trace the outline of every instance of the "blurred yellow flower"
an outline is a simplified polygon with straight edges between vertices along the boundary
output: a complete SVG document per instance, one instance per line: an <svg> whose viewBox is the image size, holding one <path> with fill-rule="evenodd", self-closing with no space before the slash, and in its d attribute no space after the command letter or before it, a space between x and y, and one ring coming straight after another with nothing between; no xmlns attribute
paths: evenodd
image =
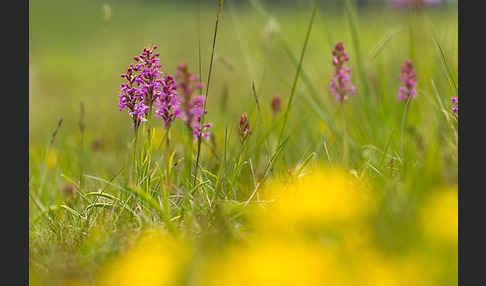
<svg viewBox="0 0 486 286"><path fill-rule="evenodd" d="M435 191L425 200L423 209L422 210L420 218L422 229L427 236L431 238L454 243L457 243L458 239L458 197L457 188L453 187L448 187L450 188L440 189Z"/></svg>
<svg viewBox="0 0 486 286"><path fill-rule="evenodd" d="M362 183L343 169L327 167L320 167L313 170L289 184L282 182L271 183L263 192L264 199L269 202L265 209L254 217L255 225L265 228L275 226L288 228L294 226L331 226L353 224L362 221L374 207L374 201L370 192Z"/></svg>
<svg viewBox="0 0 486 286"><path fill-rule="evenodd" d="M355 255L355 262L354 266L356 278L360 280L360 285L373 286L409 286L411 285L418 286L425 285L423 286L434 285L432 275L427 266L424 259L416 255L410 255L403 257L390 257L382 255L377 250L373 250L360 253Z"/></svg>
<svg viewBox="0 0 486 286"><path fill-rule="evenodd" d="M65 286L87 286L90 284L77 280L68 280L65 284Z"/></svg>
<svg viewBox="0 0 486 286"><path fill-rule="evenodd" d="M373 243L372 230L369 224L360 224L358 225L353 225L349 227L342 227L339 229L342 237L342 242L340 245L344 251L346 251L349 253L355 253L363 250L369 249Z"/></svg>
<svg viewBox="0 0 486 286"><path fill-rule="evenodd" d="M269 286L273 285L286 286L304 285L308 286L319 285L349 285L341 283L347 278L336 265L332 255L328 253L317 243L304 243L304 241L289 241L271 238L252 240L247 246L240 245L230 249L228 253L219 257L207 265L207 269L203 281L206 286L244 286L248 285L255 286Z"/></svg>
<svg viewBox="0 0 486 286"><path fill-rule="evenodd" d="M152 230L144 232L133 247L126 253L116 260L110 263L100 270L98 279L95 281L95 285L105 286L114 285L120 286L127 285L161 286L168 285L175 285L178 280L183 273L183 268L189 260L189 248L185 244L174 239L155 230Z"/></svg>

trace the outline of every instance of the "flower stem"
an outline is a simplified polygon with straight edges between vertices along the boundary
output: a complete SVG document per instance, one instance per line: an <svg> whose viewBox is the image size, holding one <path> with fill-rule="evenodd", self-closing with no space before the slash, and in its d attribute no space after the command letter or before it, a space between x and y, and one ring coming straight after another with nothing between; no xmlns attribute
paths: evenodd
<svg viewBox="0 0 486 286"><path fill-rule="evenodd" d="M135 184L137 184L137 162L137 152L138 134L138 128L136 125L134 128L134 135L133 148L132 146L133 152L133 170L132 174L133 174L136 181L135 180Z"/></svg>
<svg viewBox="0 0 486 286"><path fill-rule="evenodd" d="M150 171L151 158L152 148L152 123L152 111L153 107L152 102L149 106L149 111L147 117L147 140L144 145L143 163L144 177L146 177L146 183L145 188L146 186L146 191L149 192L150 188L150 177L151 176L147 175Z"/></svg>
<svg viewBox="0 0 486 286"><path fill-rule="evenodd" d="M192 169L193 155L193 138L192 129L188 129L187 144L185 150L184 160L185 162L185 170L186 176L190 178Z"/></svg>
<svg viewBox="0 0 486 286"><path fill-rule="evenodd" d="M166 142L166 179L165 186L166 184L164 195L164 203L166 207L166 211L168 217L169 216L170 208L169 195L170 197L170 173L171 175L170 167L171 169L170 160L170 124L167 129Z"/></svg>
<svg viewBox="0 0 486 286"><path fill-rule="evenodd" d="M405 135L406 123L408 115L408 111L409 107L410 97L408 97L406 102L402 116L401 127L401 128L400 149L402 153L403 155L404 153L404 147Z"/></svg>
<svg viewBox="0 0 486 286"><path fill-rule="evenodd" d="M344 107L343 100L341 100L340 103L340 111L342 119L342 121L343 127L342 125L343 131L343 163L344 167L348 167L349 150L347 136L346 118L345 117Z"/></svg>

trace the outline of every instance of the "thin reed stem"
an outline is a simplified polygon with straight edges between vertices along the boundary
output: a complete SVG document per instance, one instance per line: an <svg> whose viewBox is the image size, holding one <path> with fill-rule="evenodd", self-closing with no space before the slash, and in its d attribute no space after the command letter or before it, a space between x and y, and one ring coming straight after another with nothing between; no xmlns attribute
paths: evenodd
<svg viewBox="0 0 486 286"><path fill-rule="evenodd" d="M284 136L284 134L287 123L290 110L293 100L298 80L302 69L302 65L305 53L307 47L315 16L317 12L318 5L316 0L313 1L314 4L313 7L312 14L307 31L305 41L301 53L299 61L290 94L289 100L287 105L284 117L284 121L280 132L279 139L279 146L282 141Z"/></svg>
<svg viewBox="0 0 486 286"><path fill-rule="evenodd" d="M206 91L204 99L203 110L201 117L200 126L201 133L202 133L202 129L204 124L205 114L207 100L209 93L209 89L212 72L214 57L214 53L216 44L216 40L218 29L221 11L223 4L223 0L218 0L218 5L214 32L213 36L212 49L210 60L207 83L206 84ZM199 166L199 161L200 157L201 147L202 134L198 135L198 145L196 158L196 162L193 187L197 186L196 185L197 179L197 174Z"/></svg>

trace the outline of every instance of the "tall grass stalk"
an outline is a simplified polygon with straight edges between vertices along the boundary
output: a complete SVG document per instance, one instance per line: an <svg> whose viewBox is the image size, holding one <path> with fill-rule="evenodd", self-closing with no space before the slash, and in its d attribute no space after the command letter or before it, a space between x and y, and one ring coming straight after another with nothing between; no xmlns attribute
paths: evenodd
<svg viewBox="0 0 486 286"><path fill-rule="evenodd" d="M198 56L197 60L198 64L198 72L201 79L203 78L202 69L201 41L201 0L197 0L197 8L196 15L197 13L196 30L198 31L197 40L197 50ZM190 178L192 173L193 153L194 146L193 141L193 134L192 129L189 129L188 133L188 141L186 145L185 152L185 171L188 179ZM202 85L199 89L199 93L203 95L203 88ZM194 177L196 178L196 173Z"/></svg>
<svg viewBox="0 0 486 286"><path fill-rule="evenodd" d="M210 59L210 63L208 72L208 76L206 86L206 90L203 107L203 111L201 117L200 128L201 132L204 124L206 106L209 93L209 88L211 79L213 64L216 41L218 30L220 19L221 11L223 4L223 0L218 0L218 5L216 17L215 27L213 35L212 48ZM198 139L198 145L197 150L195 170L193 186L196 186L198 169L199 167L199 161L200 159L202 134L199 134Z"/></svg>
<svg viewBox="0 0 486 286"><path fill-rule="evenodd" d="M427 14L423 14L425 22L432 35L432 39L439 52L440 59L447 76L450 85L454 90L455 94L458 94L458 85L457 87L458 78L457 76L450 67L448 63L448 59L444 49L440 43L438 39L436 30L432 21Z"/></svg>
<svg viewBox="0 0 486 286"><path fill-rule="evenodd" d="M261 122L262 126L266 126L266 122L265 122L263 114L261 108L257 92L256 90L254 81L253 80L251 85L252 93L252 94L255 100L259 117ZM270 154L267 141L268 137L265 137L264 142L264 149L267 156L270 157Z"/></svg>
<svg viewBox="0 0 486 286"><path fill-rule="evenodd" d="M322 99L316 87L303 67L301 68L301 78L309 93L302 93L302 98L311 110L332 129L333 133L340 135L340 131L335 125L333 117L322 102ZM279 30L275 34L275 35L281 48L283 49L294 66L298 69L299 61L292 51L288 42ZM270 15L263 7L259 0L250 0L250 3L255 10L269 21L276 19ZM275 68L271 62L265 56L264 58L266 67L270 67L272 70L274 75L278 75L281 81L285 82L291 89L292 83L288 81L279 69ZM351 139L348 143L354 143ZM330 44L331 50L332 48L332 44Z"/></svg>
<svg viewBox="0 0 486 286"><path fill-rule="evenodd" d="M433 88L435 96L439 106L439 108L446 119L449 127L450 127L452 132L453 132L455 140L455 144L457 147L458 141L458 134L457 130L452 123L452 122L451 118L455 117L449 113L451 112L445 108L440 97L439 91L438 90L435 84L434 80L431 80L431 84Z"/></svg>
<svg viewBox="0 0 486 286"><path fill-rule="evenodd" d="M317 0L313 0L313 8L312 13L308 27L304 44L301 53L299 61L291 90L289 99L284 116L283 122L280 133L279 138L279 145L281 144L283 139L290 111L294 97L297 84L302 67L304 57L312 29L313 23L318 9Z"/></svg>
<svg viewBox="0 0 486 286"><path fill-rule="evenodd" d="M445 70L448 77L449 82L451 86L454 90L455 94L458 94L458 90L456 82L455 76L452 72L447 62L447 57L442 47L436 38L434 34L433 39L435 44L440 53L440 58Z"/></svg>

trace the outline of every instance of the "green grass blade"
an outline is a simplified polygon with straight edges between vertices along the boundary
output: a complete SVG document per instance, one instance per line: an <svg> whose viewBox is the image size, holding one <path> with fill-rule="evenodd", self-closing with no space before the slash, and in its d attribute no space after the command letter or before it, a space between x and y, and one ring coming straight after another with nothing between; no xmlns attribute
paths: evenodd
<svg viewBox="0 0 486 286"><path fill-rule="evenodd" d="M449 66L447 62L447 58L445 52L436 38L434 34L433 40L440 53L440 55L441 61L446 71L449 81L455 92L455 94L458 94L457 86L456 82L458 81L454 78L456 78Z"/></svg>
<svg viewBox="0 0 486 286"><path fill-rule="evenodd" d="M273 166L275 162L278 158L282 152L288 141L289 137L286 137L279 146L276 150L274 154L270 160L267 164L264 170L264 173L262 181L265 181L269 171Z"/></svg>
<svg viewBox="0 0 486 286"><path fill-rule="evenodd" d="M282 142L290 111L293 101L297 84L300 74L302 67L304 57L309 40L315 16L316 16L318 6L317 4L317 0L313 1L313 8L311 17L307 31L304 44L301 53L295 77L293 83L290 95L286 109L284 117L284 121L280 131L279 142Z"/></svg>
<svg viewBox="0 0 486 286"><path fill-rule="evenodd" d="M85 212L88 212L90 209L95 208L120 208L120 207L128 211L136 218L138 223L139 223L139 226L143 226L142 225L141 217L134 212L133 210L128 207L124 205L109 203L98 202L90 204L85 208Z"/></svg>
<svg viewBox="0 0 486 286"><path fill-rule="evenodd" d="M378 55L382 52L386 45L393 39L395 35L404 30L403 29L402 27L398 27L394 29L385 34L383 37L377 44L370 53L369 57L371 61L372 60L376 59Z"/></svg>
<svg viewBox="0 0 486 286"><path fill-rule="evenodd" d="M73 215L78 217L82 219L86 219L86 216L81 215L79 212L75 210L64 204L60 205L59 204L59 208L65 209L66 210Z"/></svg>
<svg viewBox="0 0 486 286"><path fill-rule="evenodd" d="M227 151L228 135L228 131L226 126L225 130L224 141L224 147L223 158L221 162L220 161L220 166L218 171L215 186L215 196L217 199L219 188L221 183L221 179L224 173L224 169L226 164Z"/></svg>
<svg viewBox="0 0 486 286"><path fill-rule="evenodd" d="M209 94L209 89L210 85L213 66L216 43L216 41L222 8L224 0L218 0L218 5L216 17L215 28L213 35L212 48L210 59L208 75L206 86L206 91L203 106L203 110L206 110L207 99ZM196 159L195 173L194 177L194 181L193 185L196 186L198 167L199 169L199 164L201 148L201 144L202 138L200 134L198 138L198 143ZM200 123L200 129L201 131L204 124L205 112L202 112Z"/></svg>
<svg viewBox="0 0 486 286"><path fill-rule="evenodd" d="M168 228L171 233L175 234L176 230L170 221L168 214L163 209L155 199L146 192L142 191L138 187L135 191L131 188L124 188L116 184L110 182L102 178L97 177L89 175L85 175L85 177L95 180L103 182L113 187L123 191L134 195L139 198L146 203L155 210L164 221Z"/></svg>
<svg viewBox="0 0 486 286"><path fill-rule="evenodd" d="M316 156L316 153L314 152L312 152L304 159L302 163L300 163L296 173L296 176L299 176L312 159Z"/></svg>
<svg viewBox="0 0 486 286"><path fill-rule="evenodd" d="M90 192L85 195L87 196L93 196L102 197L116 201L120 201L120 199L110 194L102 192Z"/></svg>

